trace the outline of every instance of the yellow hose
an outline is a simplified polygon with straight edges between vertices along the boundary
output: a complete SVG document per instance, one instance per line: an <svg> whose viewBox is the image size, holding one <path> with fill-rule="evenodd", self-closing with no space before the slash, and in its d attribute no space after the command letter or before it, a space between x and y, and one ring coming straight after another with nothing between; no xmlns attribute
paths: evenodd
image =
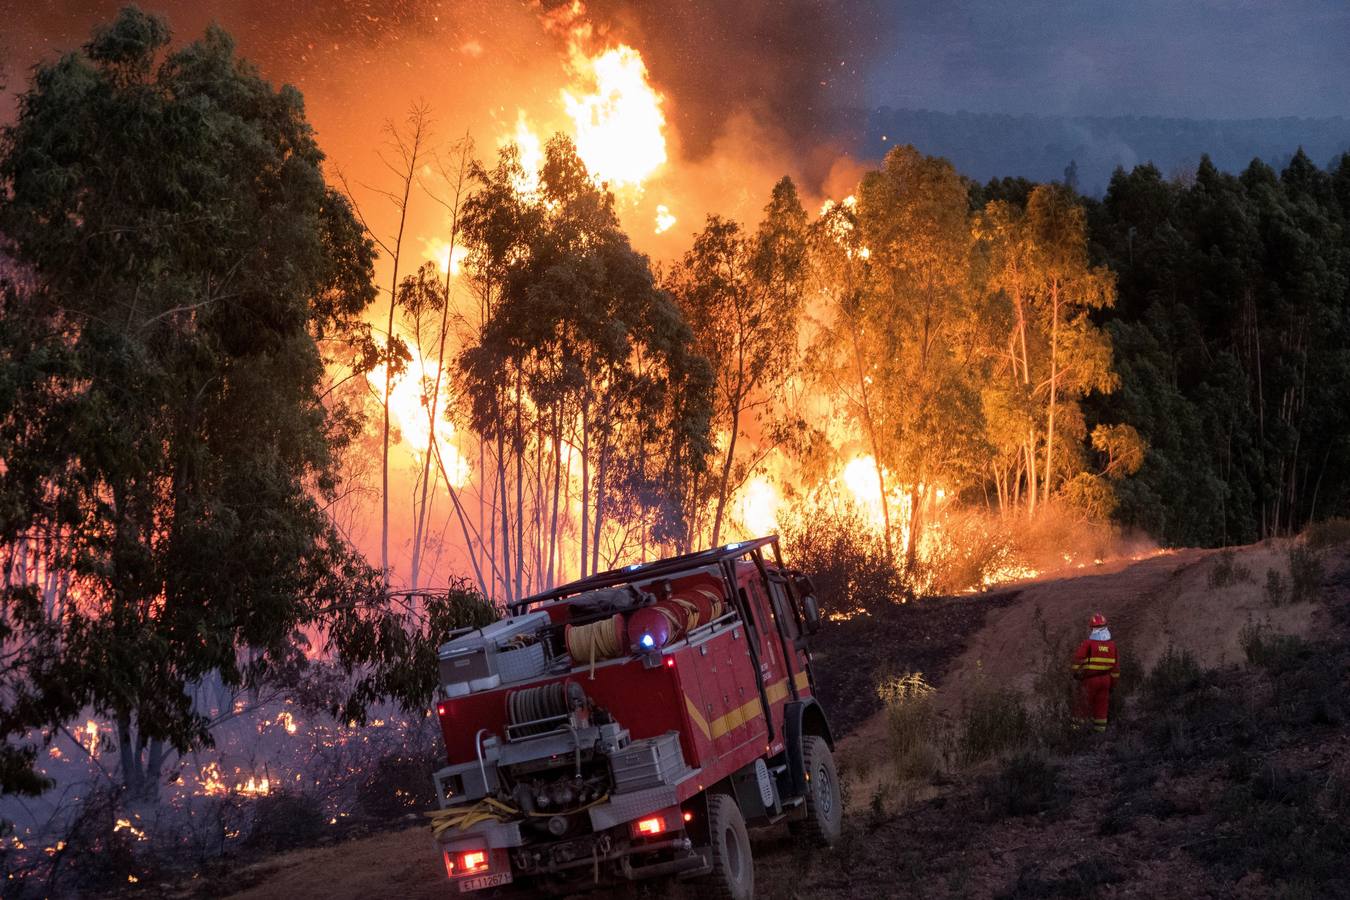
<svg viewBox="0 0 1350 900"><path fill-rule="evenodd" d="M471 806L437 810L425 813L431 820L433 835L436 839L452 830L465 830L484 821L493 820L504 822L523 815L535 818L547 818L557 815L568 816L585 811L608 800L610 795L606 794L592 802L565 812L533 812L524 814L517 808L491 797L486 797Z"/></svg>
<svg viewBox="0 0 1350 900"><path fill-rule="evenodd" d="M589 660L592 680L596 662L616 658L623 654L625 649L620 644L619 634L621 633L623 618L617 614L611 618L583 625L568 626L565 634L568 651L575 663Z"/></svg>

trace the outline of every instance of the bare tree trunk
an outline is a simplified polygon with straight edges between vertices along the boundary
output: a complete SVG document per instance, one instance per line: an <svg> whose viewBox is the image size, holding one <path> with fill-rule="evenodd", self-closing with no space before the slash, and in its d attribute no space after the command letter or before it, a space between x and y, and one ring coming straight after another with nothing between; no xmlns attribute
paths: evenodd
<svg viewBox="0 0 1350 900"><path fill-rule="evenodd" d="M554 410L553 435L554 453L553 460L554 464L548 546L547 571L545 582L545 589L551 589L555 583L555 568L558 551L558 528L560 495L563 484L562 459L563 454L562 431L562 411L561 404Z"/></svg>
<svg viewBox="0 0 1350 900"><path fill-rule="evenodd" d="M507 483L507 474L508 462L506 456L506 443L504 434L499 430L498 443L498 484L497 498L499 510L501 534L500 539L501 576L503 583L504 598L508 603L516 599L511 592L512 587L510 574L512 565L509 512L510 495Z"/></svg>
<svg viewBox="0 0 1350 900"><path fill-rule="evenodd" d="M516 377L515 418L515 445L513 449L515 454L516 482L516 548L514 598L518 599L523 597L523 571L525 559L524 536L524 467L525 445L524 426L522 418L523 398L522 380L523 374L518 368Z"/></svg>
<svg viewBox="0 0 1350 900"><path fill-rule="evenodd" d="M737 443L739 428L740 408L738 403L733 410L731 422L731 432L727 451L722 465L717 505L716 504L711 541L713 546L720 546L720 534L729 493L729 484Z"/></svg>
<svg viewBox="0 0 1350 900"><path fill-rule="evenodd" d="M593 573L599 571L600 553L600 548L604 518L605 479L607 473L610 450L610 442L606 439L602 447L598 464L595 488L594 535L591 548L592 552L591 569Z"/></svg>
<svg viewBox="0 0 1350 900"><path fill-rule="evenodd" d="M911 576L915 569L917 561L917 540L923 524L923 517L922 504L924 497L924 491L916 478L910 489L910 518L908 531L906 537L905 560L905 566L907 577Z"/></svg>
<svg viewBox="0 0 1350 900"><path fill-rule="evenodd" d="M1053 460L1057 398L1058 359L1057 346L1059 315L1059 284L1052 284L1051 292L1052 315L1048 414L1047 419L1047 437L1045 457L1044 495L1047 500L1051 497L1053 488Z"/></svg>
<svg viewBox="0 0 1350 900"><path fill-rule="evenodd" d="M404 165L399 174L401 181L401 196L394 200L399 212L397 232L392 250L392 270L386 332L386 348L392 348L394 337L393 327L397 302L398 275L401 258L401 246L406 225L409 196L416 175L426 121L424 109L415 108L411 117L412 134L405 139L392 125L390 129L394 144ZM393 379L392 358L387 358L385 365L385 381L382 407L381 518L381 564L384 587L388 589L390 572L389 551L389 479L390 401Z"/></svg>
<svg viewBox="0 0 1350 900"><path fill-rule="evenodd" d="M426 453L423 460L420 502L417 506L412 552L411 585L414 589L420 587L421 565L428 517L428 494L431 478L431 458L439 415L440 390L443 377L446 345L449 330L454 262L459 229L460 207L466 180L468 162L471 146L467 136L458 148L459 163L454 182L452 200L442 203L450 214L451 228L442 300L443 304L437 343L435 378L428 408L429 430ZM447 478L447 487L452 486Z"/></svg>
<svg viewBox="0 0 1350 900"><path fill-rule="evenodd" d="M1026 475L1028 518L1034 518L1036 512L1038 495L1038 475L1037 471L1034 428L1029 428L1024 451L1026 463Z"/></svg>
<svg viewBox="0 0 1350 900"><path fill-rule="evenodd" d="M582 474L580 524L580 568L579 577L585 577L588 573L589 529L590 480L589 475L589 459L590 455L588 411L583 406L582 413L582 450L581 454Z"/></svg>

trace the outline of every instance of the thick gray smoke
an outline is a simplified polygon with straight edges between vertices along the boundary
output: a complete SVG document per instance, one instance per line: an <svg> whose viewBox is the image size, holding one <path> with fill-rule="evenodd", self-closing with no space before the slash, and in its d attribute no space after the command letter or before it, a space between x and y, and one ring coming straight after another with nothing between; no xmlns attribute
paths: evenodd
<svg viewBox="0 0 1350 900"><path fill-rule="evenodd" d="M760 121L774 124L805 151L814 145L850 136L861 123L853 113L862 105L866 91L865 79L875 57L884 51L891 36L890 17L879 0L684 0L676 3L593 0L587 6L593 22L639 42L655 82L680 101L672 117L691 158L708 154L730 118L747 114Z"/></svg>

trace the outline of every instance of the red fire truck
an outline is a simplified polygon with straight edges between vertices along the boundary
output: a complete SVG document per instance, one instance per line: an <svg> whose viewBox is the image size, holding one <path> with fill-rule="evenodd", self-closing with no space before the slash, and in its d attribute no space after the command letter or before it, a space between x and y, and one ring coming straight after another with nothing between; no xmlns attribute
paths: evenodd
<svg viewBox="0 0 1350 900"><path fill-rule="evenodd" d="M827 717L816 699L807 637L819 627L818 605L810 579L783 566L776 536L768 537L595 575L510 605L509 617L482 629L457 634L439 650L440 697L437 708L450 763L435 775L441 809L433 815L433 829L454 891L537 896L660 877L700 880L719 898L751 898L755 891L748 828L787 821L790 829L821 845L833 845L841 831L842 804Z"/></svg>

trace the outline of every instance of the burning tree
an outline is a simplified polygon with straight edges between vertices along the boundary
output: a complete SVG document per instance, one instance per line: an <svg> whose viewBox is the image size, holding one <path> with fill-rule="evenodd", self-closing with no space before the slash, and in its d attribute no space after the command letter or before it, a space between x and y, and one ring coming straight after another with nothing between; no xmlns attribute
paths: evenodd
<svg viewBox="0 0 1350 900"><path fill-rule="evenodd" d="M701 502L697 502L690 516L697 532L709 531L711 544L719 545L729 502L753 473L766 452L774 447L772 415L782 413L781 404L775 405L797 361L797 333L806 283L807 218L791 180L785 177L776 184L762 222L754 235L745 235L738 223L713 215L670 278L670 287L693 327L701 352L712 362L715 380L714 429L726 435L719 465L711 479L712 522L710 529L702 528ZM746 460L744 430L750 417L757 418L762 429L751 459Z"/></svg>
<svg viewBox="0 0 1350 900"><path fill-rule="evenodd" d="M188 686L213 672L232 684L255 681L296 651L298 632L328 602L345 598L367 568L344 543L321 506L338 486L333 451L350 440L359 424L344 407L321 403L324 362L318 342L335 335L363 333L358 318L371 301L372 248L342 197L324 184L321 155L294 89L272 90L219 30L172 54L165 22L130 7L75 54L39 69L0 150L0 228L15 263L31 277L29 290L7 289L0 313L0 537L7 650L44 628L40 652L28 657L24 694L30 726L59 724L76 709L90 707L115 722L123 781L133 793L154 794L167 752L209 740L204 716L190 702Z"/></svg>
<svg viewBox="0 0 1350 900"><path fill-rule="evenodd" d="M510 599L550 584L560 570L569 535L581 575L682 539L684 496L704 467L709 448L709 378L706 360L690 352L691 331L669 296L655 286L647 259L633 250L618 223L612 194L593 180L568 138L550 140L537 180L526 174L513 147L505 148L494 168L475 167L479 189L464 204L463 227L469 277L480 305L475 326L458 362L468 403L467 416L491 468L480 476L480 533L471 553L500 596Z"/></svg>

